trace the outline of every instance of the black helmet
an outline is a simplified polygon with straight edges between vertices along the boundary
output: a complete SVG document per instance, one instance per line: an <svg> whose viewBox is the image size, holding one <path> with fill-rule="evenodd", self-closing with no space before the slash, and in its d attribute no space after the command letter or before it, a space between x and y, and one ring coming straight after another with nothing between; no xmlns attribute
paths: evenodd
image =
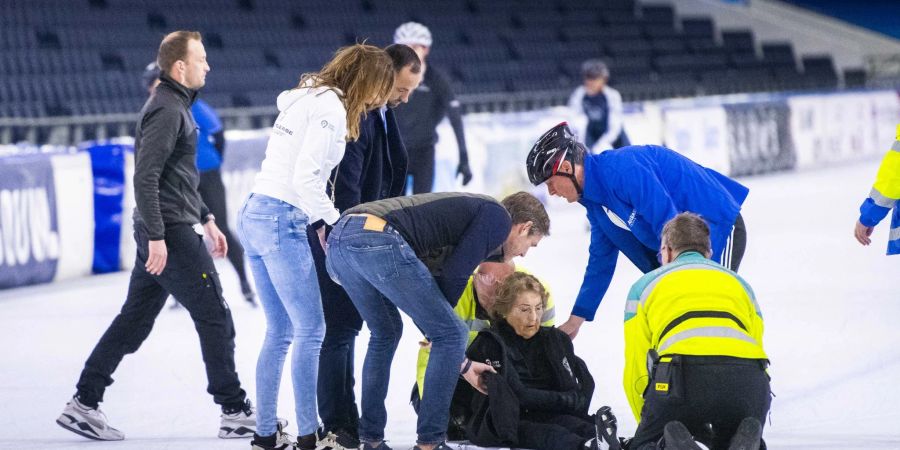
<svg viewBox="0 0 900 450"><path fill-rule="evenodd" d="M160 69L155 60L146 66L142 75L142 81L145 88L151 87L156 80L160 77Z"/></svg>
<svg viewBox="0 0 900 450"><path fill-rule="evenodd" d="M539 138L530 151L526 160L526 167L530 181L533 185L537 186L544 182L556 173L563 160L568 160L572 162L576 153L584 152L582 145L576 141L574 135L569 128L567 122L562 122L546 132Z"/></svg>

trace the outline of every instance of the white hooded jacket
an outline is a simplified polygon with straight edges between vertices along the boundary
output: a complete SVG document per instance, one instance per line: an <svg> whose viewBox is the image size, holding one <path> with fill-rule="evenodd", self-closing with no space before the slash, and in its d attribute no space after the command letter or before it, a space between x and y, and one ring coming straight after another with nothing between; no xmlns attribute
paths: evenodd
<svg viewBox="0 0 900 450"><path fill-rule="evenodd" d="M340 216L332 201L326 194L326 186L333 169L339 164L344 154L347 129L345 108L339 96L343 94L335 88L320 87L294 89L282 92L276 100L280 113L274 123L260 171L257 175L252 192L279 199L301 209L309 218L310 224L322 219L329 224L334 224Z"/></svg>

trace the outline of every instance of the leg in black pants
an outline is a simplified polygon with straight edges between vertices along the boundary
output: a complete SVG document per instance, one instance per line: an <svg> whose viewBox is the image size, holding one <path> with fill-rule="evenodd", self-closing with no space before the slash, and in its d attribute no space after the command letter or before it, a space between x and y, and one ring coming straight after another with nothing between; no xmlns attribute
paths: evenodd
<svg viewBox="0 0 900 450"><path fill-rule="evenodd" d="M243 247L231 231L228 225L228 220L225 188L222 180L220 170L215 169L201 173L198 191L210 211L216 218L216 224L226 238L228 248L227 257L234 268L239 278L243 294L247 300L253 302L253 293L247 278Z"/></svg>
<svg viewBox="0 0 900 450"><path fill-rule="evenodd" d="M518 438L517 447L532 448L539 450L552 450L563 449L570 450L583 449L585 442L596 437L595 424L588 418L559 414L530 413L525 415L518 427Z"/></svg>
<svg viewBox="0 0 900 450"><path fill-rule="evenodd" d="M413 194L426 193L432 192L434 183L435 153L435 148L432 144L432 146L420 148L408 148L409 157L408 174L412 175L413 179Z"/></svg>
<svg viewBox="0 0 900 450"><path fill-rule="evenodd" d="M325 255L316 233L310 229L307 234L315 263L322 299L326 331L319 357L319 374L317 392L319 414L327 431L344 431L354 438L358 439L359 413L354 394L354 351L355 341L362 326L362 318L342 287L333 282L330 278L325 267Z"/></svg>
<svg viewBox="0 0 900 450"><path fill-rule="evenodd" d="M103 400L104 391L113 381L111 376L125 355L136 352L148 335L169 293L185 306L194 322L199 337L208 380L208 391L214 398L215 403L228 406L240 405L244 400L246 394L241 388L234 362L234 342L235 332L230 311L222 295L218 277L212 260L201 237L195 233L190 225L178 225L167 227L165 237L168 254L166 266L160 276L150 275L144 267L148 253L148 239L143 224L135 223L135 234L138 250L126 300L121 311L101 338L88 359L77 385L79 401L92 408Z"/></svg>
<svg viewBox="0 0 900 450"><path fill-rule="evenodd" d="M754 417L764 425L771 401L768 376L754 360L743 360L743 363L727 364L692 364L686 361L683 365L683 399L675 400L659 394L653 389L647 389L639 426L629 446L631 450L651 448L662 436L665 425L672 420L681 421L695 437L703 441L706 434L705 424L712 423L715 439L710 448L727 448L730 439L741 421L746 417Z"/></svg>

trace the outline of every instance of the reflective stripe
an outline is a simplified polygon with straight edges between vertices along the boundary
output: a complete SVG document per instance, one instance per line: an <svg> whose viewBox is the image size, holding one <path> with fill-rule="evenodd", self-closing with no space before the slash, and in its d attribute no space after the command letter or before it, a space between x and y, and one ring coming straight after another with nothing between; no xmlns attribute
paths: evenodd
<svg viewBox="0 0 900 450"><path fill-rule="evenodd" d="M900 152L900 140L898 140L894 142L891 148L892 151Z"/></svg>
<svg viewBox="0 0 900 450"><path fill-rule="evenodd" d="M873 187L870 192L869 197L873 200L875 204L881 207L888 208L892 208L897 201L898 200L886 196L882 194L876 189Z"/></svg>
<svg viewBox="0 0 900 450"><path fill-rule="evenodd" d="M900 239L900 227L896 227L898 228L892 228L890 231L889 236L889 240L892 241Z"/></svg>
<svg viewBox="0 0 900 450"><path fill-rule="evenodd" d="M625 321L627 321L636 315L636 313L641 302L637 300L627 300L625 308Z"/></svg>
<svg viewBox="0 0 900 450"><path fill-rule="evenodd" d="M471 319L469 320L465 320L467 326L470 331L479 332L490 328L490 322L486 320L476 319Z"/></svg>
<svg viewBox="0 0 900 450"><path fill-rule="evenodd" d="M551 320L555 318L555 305L554 307L546 310L543 312L541 323L544 323Z"/></svg>
<svg viewBox="0 0 900 450"><path fill-rule="evenodd" d="M752 337L736 329L727 327L701 327L682 331L675 334L666 340L664 345L659 346L658 352L662 353L668 348L678 342L695 337L733 338L742 340L755 345L759 345Z"/></svg>

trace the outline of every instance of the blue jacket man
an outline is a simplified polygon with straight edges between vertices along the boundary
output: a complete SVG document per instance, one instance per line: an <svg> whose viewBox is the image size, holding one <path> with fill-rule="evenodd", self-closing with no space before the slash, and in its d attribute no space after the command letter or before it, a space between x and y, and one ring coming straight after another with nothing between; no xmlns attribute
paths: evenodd
<svg viewBox="0 0 900 450"><path fill-rule="evenodd" d="M384 49L393 60L395 73L394 88L387 105L369 111L360 124L360 134L357 140L346 143L344 156L331 175L328 190L337 209L342 212L361 204L399 196L404 192L408 163L407 151L400 133L393 108L406 101L422 80L422 66L416 54L409 46L395 44ZM331 280L326 269L326 257L316 234L311 230L307 233L315 263L322 299L326 330L319 360L319 372L329 376L319 376L317 390L319 415L327 433L324 440L328 448L335 450L354 449L359 447L358 435L359 413L354 394L354 353L355 339L362 327L362 318L343 288Z"/></svg>
<svg viewBox="0 0 900 450"><path fill-rule="evenodd" d="M860 215L855 227L854 236L863 245L869 245L871 241L870 237L876 225L891 211L892 215L887 254L891 255L900 254L900 210L897 206L897 202L900 197L900 125L897 125L896 139L891 148L884 157L878 171L876 180L870 193L860 207Z"/></svg>
<svg viewBox="0 0 900 450"><path fill-rule="evenodd" d="M713 254L711 259L736 271L743 256L746 243L746 232L739 208L748 194L748 189L730 178L697 164L673 150L659 146L629 146L592 155L573 136L566 123L561 123L543 135L529 153L526 164L531 182L535 185L546 183L550 194L562 197L571 202L577 201L585 206L591 226L590 255L583 282L570 318L560 328L574 338L584 320L592 320L597 309L611 282L619 252L623 252L645 274L661 265L655 256L660 250L660 234L665 223L680 212L689 211L700 215L709 223Z"/></svg>

